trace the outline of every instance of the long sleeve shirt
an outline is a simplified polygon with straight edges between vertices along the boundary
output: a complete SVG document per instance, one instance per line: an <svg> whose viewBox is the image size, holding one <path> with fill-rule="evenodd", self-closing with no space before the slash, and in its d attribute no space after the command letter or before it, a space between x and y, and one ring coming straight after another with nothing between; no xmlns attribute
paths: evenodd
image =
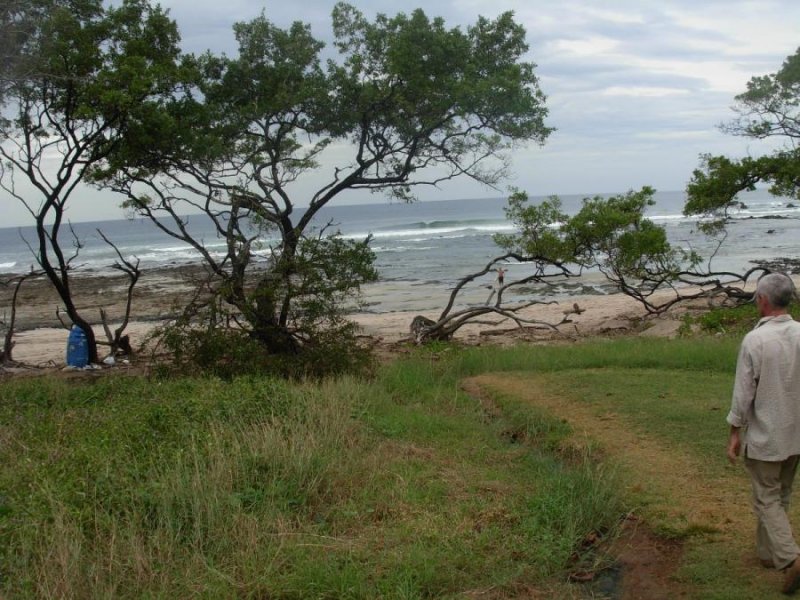
<svg viewBox="0 0 800 600"><path fill-rule="evenodd" d="M742 444L746 457L764 461L779 461L800 453L800 323L796 322L788 314L762 318L753 330L744 337L739 353L731 408L726 420L731 426L743 428Z"/></svg>

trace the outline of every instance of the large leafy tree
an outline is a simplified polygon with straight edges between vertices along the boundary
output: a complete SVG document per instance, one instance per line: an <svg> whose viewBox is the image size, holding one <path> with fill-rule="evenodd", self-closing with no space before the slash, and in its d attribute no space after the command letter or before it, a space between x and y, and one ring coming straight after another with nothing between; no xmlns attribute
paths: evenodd
<svg viewBox="0 0 800 600"><path fill-rule="evenodd" d="M337 306L375 276L367 241L349 241L314 230L313 219L325 205L353 190L370 190L411 201L418 186L431 186L456 177L468 177L493 186L507 174L508 153L518 142L544 142L551 130L543 123L546 111L532 63L522 60L528 49L523 29L508 12L493 20L481 18L469 29L447 28L442 18L431 19L421 10L368 21L355 7L340 3L333 9L333 29L338 59L323 64L319 55L323 46L301 22L281 30L263 16L234 27L240 50L235 58L204 55L194 59L195 85L153 121L153 130L161 132L144 143L127 145L108 169L96 171L97 179L128 195L130 206L153 219L157 226L198 249L216 281L217 296L236 311L239 325L275 353L296 352L312 345L323 329L342 325ZM188 206L204 213L227 244L222 255L211 253L182 215ZM318 181L314 192L298 193L298 181Z"/></svg>
<svg viewBox="0 0 800 600"><path fill-rule="evenodd" d="M57 291L72 322L82 327L89 338L90 361L98 359L93 330L73 300L71 271L80 242L74 238L67 222L67 209L76 190L91 169L107 160L132 130L138 130L160 98L175 82L178 35L176 26L160 8L151 7L146 0L126 0L117 8L105 9L101 0L36 0L30 3L6 5L2 14L4 29L14 32L13 38L4 39L4 48L14 60L4 64L0 132L0 153L3 159L0 186L25 206L36 225L36 238L30 245L40 266ZM21 192L16 179L25 179L34 192Z"/></svg>
<svg viewBox="0 0 800 600"><path fill-rule="evenodd" d="M570 215L563 211L561 202L557 195L533 204L525 192L515 191L509 198L505 214L516 230L512 233L495 235L494 240L504 253L494 258L480 270L464 277L454 286L447 304L435 320L417 316L411 324L412 335L419 344L433 340L448 340L463 326L491 316L495 321L479 321L495 325L511 320L519 327L554 329L570 321L570 315L582 312L577 304L563 311L564 317L558 322L542 321L528 308L547 303L548 288L574 280L591 272L601 274L609 287L637 300L649 315L661 314L677 304L692 299L722 297L737 302L749 299L752 295L744 289L752 275L766 271L765 267L756 267L742 274L712 271L710 267L711 258L670 244L665 228L647 218L646 209L654 204L654 188L646 187L607 197L597 196L585 199L577 213ZM526 267L518 271L521 275L495 286L484 305L458 305L459 296L499 266L519 262ZM507 303L506 298L516 291L517 301Z"/></svg>
<svg viewBox="0 0 800 600"><path fill-rule="evenodd" d="M42 18L45 7L44 3L37 0L7 0L0 5L0 99L9 84L27 72L26 67L22 64L24 55L23 51L36 31L36 24Z"/></svg>
<svg viewBox="0 0 800 600"><path fill-rule="evenodd" d="M509 197L505 215L515 226L515 233L495 235L494 241L506 252L496 257L482 269L461 279L451 293L450 300L436 320L417 320L411 327L417 343L437 339L448 339L465 324L487 315L511 320L520 326L554 328L569 321L570 310L559 323L548 323L529 316L525 309L547 302L531 292L531 284L539 284L545 289L551 284L577 278L591 270L598 271L619 290L638 299L649 312L657 313L666 310L676 299L672 298L664 302L654 301L653 296L660 288L673 284L688 273L681 266L693 266L698 259L672 247L667 240L665 230L645 217L645 209L653 204L654 189L646 186L640 190L605 198L599 196L584 199L582 207L574 216L566 214L557 195L532 205L526 192L516 191ZM525 276L507 281L496 288L484 306L457 307L456 298L467 286L501 265L509 262L525 263ZM509 304L505 300L506 295L520 289L525 291L526 301Z"/></svg>
<svg viewBox="0 0 800 600"><path fill-rule="evenodd" d="M780 142L779 148L763 156L737 159L724 156L705 155L700 169L696 170L687 188L688 200L684 210L688 214L715 214L724 219L728 210L737 205L737 193L753 189L760 183L769 184L771 194L800 199L800 47L795 53L787 58L777 73L754 77L747 83L747 91L735 97L737 118L723 126L723 130L731 134L761 140L774 139Z"/></svg>

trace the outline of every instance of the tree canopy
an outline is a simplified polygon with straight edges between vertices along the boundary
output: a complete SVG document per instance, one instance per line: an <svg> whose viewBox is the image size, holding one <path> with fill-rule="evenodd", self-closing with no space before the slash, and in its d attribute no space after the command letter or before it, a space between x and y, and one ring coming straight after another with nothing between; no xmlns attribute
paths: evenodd
<svg viewBox="0 0 800 600"><path fill-rule="evenodd" d="M754 190L759 183L769 184L769 192L775 195L800 199L800 48L787 58L777 73L754 77L747 83L747 91L737 96L735 109L739 116L721 128L727 133L760 140L776 138L782 145L771 153L759 157L731 158L724 156L703 155L701 168L695 170L687 189L688 200L685 206L685 214L715 214L724 219L729 209L734 206L738 192Z"/></svg>
<svg viewBox="0 0 800 600"><path fill-rule="evenodd" d="M146 0L126 0L117 8L104 8L101 0L36 0L28 4L8 4L2 13L4 31L13 30L14 36L5 40L3 49L14 59L3 65L2 112L0 119L0 187L25 206L36 225L36 240L29 244L36 259L57 291L72 322L81 326L89 337L91 361L97 359L92 329L72 301L70 272L81 243L70 234L66 211L73 193L91 168L108 160L139 121L144 121L165 92L174 86L179 39L176 26L161 9L151 7ZM26 178L36 192L23 195L16 187L16 177Z"/></svg>
<svg viewBox="0 0 800 600"><path fill-rule="evenodd" d="M606 198L599 196L584 199L581 209L572 216L562 212L560 201L556 196L538 204L529 204L527 194L518 192L511 196L506 213L516 228L516 233L495 236L496 244L527 262L535 262L539 281L545 280L547 275L575 277L589 270L597 270L619 290L640 300L649 312L663 312L671 303L654 303L649 299L657 290L703 275L694 271L701 259L695 254L673 246L668 240L665 229L645 217L645 210L654 204L655 189L646 186L637 191L633 190Z"/></svg>
<svg viewBox="0 0 800 600"><path fill-rule="evenodd" d="M323 233L313 231L312 221L323 206L351 190L367 189L404 200L413 200L416 188L463 176L494 186L506 175L510 150L524 142L543 143L551 131L544 123L547 112L532 64L523 58L528 49L523 28L507 12L492 20L481 18L468 29L447 28L442 18L430 18L421 10L368 20L354 7L339 2L332 11L333 30L338 59L321 60L322 43L313 37L308 25L298 22L282 30L263 15L233 27L239 46L236 58L209 53L184 59L185 86L133 136L93 172L96 182L126 194L129 207L149 217L167 233L194 246L210 269L221 298L240 315L239 325L276 352L295 351L312 343L309 315L327 315L326 326L336 325L339 311L318 286L304 287L311 264L323 274L328 289L337 291L336 298L356 296L361 284L375 277L368 243L338 238L334 226ZM224 255L213 255L181 216L187 207L202 211L228 243ZM313 193L298 195L295 183L312 175L321 182ZM312 291L314 306L325 305L325 310L308 311Z"/></svg>

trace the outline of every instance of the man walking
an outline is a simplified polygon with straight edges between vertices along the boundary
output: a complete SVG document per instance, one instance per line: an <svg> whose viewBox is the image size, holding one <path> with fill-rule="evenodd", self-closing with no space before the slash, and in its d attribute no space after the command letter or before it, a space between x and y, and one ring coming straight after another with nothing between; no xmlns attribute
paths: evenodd
<svg viewBox="0 0 800 600"><path fill-rule="evenodd" d="M761 277L754 297L761 318L755 328L744 337L739 354L731 409L726 420L731 426L727 454L733 464L742 450L746 469L751 477L754 511L757 518L756 543L757 553L762 565L784 570L783 593L790 594L800 588L800 549L795 541L787 514L792 485L800 456L800 325L786 312L795 292L792 280L784 274L774 273Z"/></svg>

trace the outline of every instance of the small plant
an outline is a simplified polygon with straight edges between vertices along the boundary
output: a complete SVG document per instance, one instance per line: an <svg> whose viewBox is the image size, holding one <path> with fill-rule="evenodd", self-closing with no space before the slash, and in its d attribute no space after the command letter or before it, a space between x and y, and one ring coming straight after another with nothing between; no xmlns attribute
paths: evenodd
<svg viewBox="0 0 800 600"><path fill-rule="evenodd" d="M758 320L758 313L754 304L749 303L733 307L724 307L714 308L698 317L697 321L702 331L709 333L730 333L749 330Z"/></svg>
<svg viewBox="0 0 800 600"><path fill-rule="evenodd" d="M692 335L693 331L693 326L696 322L695 316L694 318L690 313L685 313L681 318L681 323L679 327L677 332L679 337L688 337Z"/></svg>
<svg viewBox="0 0 800 600"><path fill-rule="evenodd" d="M696 317L684 317L684 321L688 323L697 323L703 332L718 334L743 334L754 327L760 318L756 306L750 302L733 307L718 307ZM789 309L789 314L796 319L800 319L800 305L792 304Z"/></svg>

